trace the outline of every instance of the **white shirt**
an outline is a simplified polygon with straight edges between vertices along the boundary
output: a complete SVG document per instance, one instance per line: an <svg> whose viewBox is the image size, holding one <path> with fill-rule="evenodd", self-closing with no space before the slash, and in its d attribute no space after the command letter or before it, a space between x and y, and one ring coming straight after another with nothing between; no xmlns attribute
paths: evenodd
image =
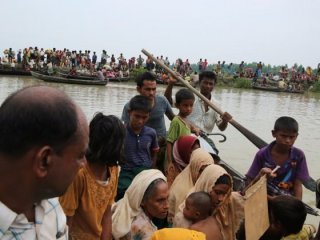
<svg viewBox="0 0 320 240"><path fill-rule="evenodd" d="M18 214L14 212L5 205L0 201L0 239L3 240L15 239L24 240L51 240L55 239L62 240L68 240L68 229L66 223L66 217L59 203L58 198L53 198L46 200L42 200L40 204L35 205L35 222L29 222L24 214Z"/></svg>
<svg viewBox="0 0 320 240"><path fill-rule="evenodd" d="M188 120L192 122L198 127L202 130L203 130L207 133L211 133L214 127L217 122L221 121L220 115L214 111L214 110L209 107L208 111L206 113L205 110L204 101L199 98L196 97L196 99L194 103L192 113L188 116ZM218 102L211 98L211 102L212 102L216 104Z"/></svg>

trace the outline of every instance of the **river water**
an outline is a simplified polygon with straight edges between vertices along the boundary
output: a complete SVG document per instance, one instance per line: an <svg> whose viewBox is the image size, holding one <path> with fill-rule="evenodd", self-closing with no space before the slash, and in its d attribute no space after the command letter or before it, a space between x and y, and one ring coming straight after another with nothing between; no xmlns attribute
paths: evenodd
<svg viewBox="0 0 320 240"><path fill-rule="evenodd" d="M220 104L222 109L229 112L235 120L267 142L271 142L273 140L271 132L275 120L279 117L285 115L293 117L298 121L300 129L298 138L294 146L301 148L305 153L310 173L315 179L320 178L320 170L318 160L320 153L320 149L319 145L320 141L319 131L320 125L320 93L315 93L295 94L285 93L269 92L256 90L225 88L216 88L214 91L214 96ZM133 83L110 83L106 86L91 86L48 83L36 79L32 77L0 76L0 102L4 101L7 95L23 87L34 85L46 85L56 87L64 91L70 96L83 108L89 122L95 112L101 111L105 114L112 114L121 117L123 105L132 97L137 94L136 87ZM243 173L247 171L258 149L231 125L223 132L227 136L227 141L223 143L218 142L219 136L212 137L220 151L220 156L234 168ZM311 206L315 206L315 194L304 188L304 195L303 200ZM320 218L308 216L308 222L314 223L317 227ZM158 94L163 94L165 87L158 84L157 90ZM167 124L169 127L169 120Z"/></svg>

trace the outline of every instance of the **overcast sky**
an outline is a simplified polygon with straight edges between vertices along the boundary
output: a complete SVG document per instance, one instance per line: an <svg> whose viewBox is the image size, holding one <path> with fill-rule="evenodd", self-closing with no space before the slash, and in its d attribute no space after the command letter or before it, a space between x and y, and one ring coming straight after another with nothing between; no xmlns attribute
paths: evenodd
<svg viewBox="0 0 320 240"><path fill-rule="evenodd" d="M16 50L31 46L50 48L77 50L89 49L97 52L99 56L103 48L110 54L114 53L117 57L122 51L126 58L139 55L142 47L157 56L168 56L171 62L180 57L195 63L201 58L207 58L210 63L216 63L218 60L237 63L241 61L250 62L262 61L266 64L277 65L287 64L290 66L296 63L315 68L320 61L320 0L167 0L121 0L1 0L1 18L0 39L1 57L4 49L11 47Z"/></svg>

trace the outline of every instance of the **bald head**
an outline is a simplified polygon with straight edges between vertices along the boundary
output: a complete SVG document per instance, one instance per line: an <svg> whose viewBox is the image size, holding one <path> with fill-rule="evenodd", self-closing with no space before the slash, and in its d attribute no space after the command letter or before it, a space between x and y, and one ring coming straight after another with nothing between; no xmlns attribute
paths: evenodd
<svg viewBox="0 0 320 240"><path fill-rule="evenodd" d="M22 89L9 96L2 104L0 108L0 154L3 154L14 157L19 157L33 147L45 145L49 145L57 152L62 151L67 142L73 138L79 126L79 111L83 115L81 111L67 95L61 91L53 88L42 86L35 86Z"/></svg>

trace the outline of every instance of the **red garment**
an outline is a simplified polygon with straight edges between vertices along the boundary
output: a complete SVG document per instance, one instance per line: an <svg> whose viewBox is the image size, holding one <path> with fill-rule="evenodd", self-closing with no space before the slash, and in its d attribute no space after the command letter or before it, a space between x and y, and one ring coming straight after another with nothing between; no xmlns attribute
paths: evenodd
<svg viewBox="0 0 320 240"><path fill-rule="evenodd" d="M185 136L181 136L177 141L177 149L180 156L180 158L186 165L189 164L192 148L196 141L198 141L197 137L193 135L183 135ZM182 170L183 170L183 168L181 169L181 165L178 163L180 169Z"/></svg>

